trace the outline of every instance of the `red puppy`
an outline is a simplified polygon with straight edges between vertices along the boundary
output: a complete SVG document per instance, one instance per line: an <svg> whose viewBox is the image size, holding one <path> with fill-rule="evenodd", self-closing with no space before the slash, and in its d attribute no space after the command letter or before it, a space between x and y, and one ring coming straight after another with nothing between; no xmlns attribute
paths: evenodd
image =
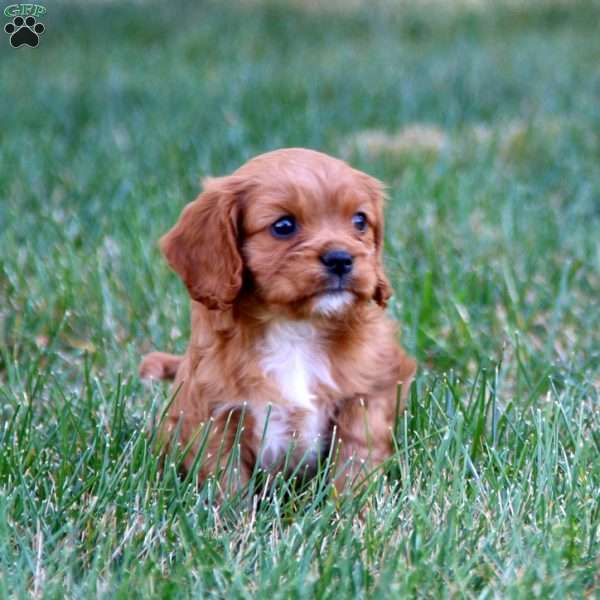
<svg viewBox="0 0 600 600"><path fill-rule="evenodd" d="M190 468L208 422L210 426L199 471L200 480L219 472L229 458L243 414L243 427L239 427L237 465L240 485L246 483L256 464L272 472L282 469L287 454L287 468L295 468L301 461L313 466L319 456L329 452L335 428L338 488L388 458L392 452L392 431L397 409L397 384L403 384L402 405L416 366L397 343L395 326L383 310L391 292L382 264L384 194L380 182L328 155L305 149L284 149L257 156L227 177L208 180L204 192L184 209L178 222L160 241L167 262L180 275L191 296L191 338L184 357L160 353L147 354L140 367L142 377L174 378L177 394L168 414L163 431L168 437L177 427L180 445L190 446L183 464Z"/></svg>

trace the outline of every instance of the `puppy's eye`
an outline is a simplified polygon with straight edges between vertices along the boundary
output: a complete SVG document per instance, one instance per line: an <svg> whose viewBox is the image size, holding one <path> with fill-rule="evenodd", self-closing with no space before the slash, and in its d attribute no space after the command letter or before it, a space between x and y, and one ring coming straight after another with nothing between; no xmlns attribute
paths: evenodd
<svg viewBox="0 0 600 600"><path fill-rule="evenodd" d="M282 217L275 222L271 226L271 232L275 238L285 239L291 237L298 229L297 223L294 217L290 215L285 215L287 216Z"/></svg>
<svg viewBox="0 0 600 600"><path fill-rule="evenodd" d="M355 227L358 231L363 232L367 229L368 222L365 213L361 212L356 212L352 218L352 222Z"/></svg>

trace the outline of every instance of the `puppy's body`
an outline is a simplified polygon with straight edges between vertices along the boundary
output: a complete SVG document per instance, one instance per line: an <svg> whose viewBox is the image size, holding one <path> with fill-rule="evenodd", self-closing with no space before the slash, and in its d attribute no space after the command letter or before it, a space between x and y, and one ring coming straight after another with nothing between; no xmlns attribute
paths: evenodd
<svg viewBox="0 0 600 600"><path fill-rule="evenodd" d="M383 196L378 182L338 160L309 150L289 149L258 156L229 177L209 182L206 192L185 209L178 224L163 238L162 247L171 265L182 277L192 297L192 332L188 349L182 358L155 352L142 362L141 373L167 379L176 371L174 387L178 392L165 422L168 435L177 429L180 443L192 445L184 461L187 469L193 463L204 425L211 423L199 471L201 480L223 468L236 441L240 444L238 475L243 485L257 463L270 471L282 470L287 455L287 467L313 466L318 456L329 451L334 429L339 446L336 451L340 472L336 484L343 487L346 478L383 461L392 453L392 429L397 409L397 383L403 383L405 393L416 366L397 344L395 328L383 309L390 292L381 262Z"/></svg>

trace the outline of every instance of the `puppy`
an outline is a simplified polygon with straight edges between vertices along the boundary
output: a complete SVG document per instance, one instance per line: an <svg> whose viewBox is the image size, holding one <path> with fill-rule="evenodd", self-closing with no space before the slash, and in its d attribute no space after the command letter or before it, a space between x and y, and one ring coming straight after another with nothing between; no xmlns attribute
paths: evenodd
<svg viewBox="0 0 600 600"><path fill-rule="evenodd" d="M402 409L416 366L397 343L396 329L384 310L391 291L382 263L384 192L379 181L326 154L296 147L267 153L250 160L230 176L208 180L201 196L185 207L177 223L161 240L161 248L171 268L183 279L191 298L191 339L183 357L156 352L145 356L140 366L141 376L174 380L175 397L161 429L168 440L175 436L185 452L184 468L190 470L201 447L198 472L200 483L210 476L221 477L234 449L238 489L246 483L256 467L273 472L315 467L320 457L330 452L337 458L335 484L340 490L386 460L393 452L393 428L398 409ZM398 402L397 386L402 383L402 396Z"/></svg>

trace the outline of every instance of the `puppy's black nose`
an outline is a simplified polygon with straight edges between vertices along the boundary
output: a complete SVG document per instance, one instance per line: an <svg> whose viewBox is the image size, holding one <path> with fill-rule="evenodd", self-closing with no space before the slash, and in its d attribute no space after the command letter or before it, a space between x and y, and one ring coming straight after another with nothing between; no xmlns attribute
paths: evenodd
<svg viewBox="0 0 600 600"><path fill-rule="evenodd" d="M320 256L320 259L330 273L340 276L340 277L351 272L353 264L353 257L348 252L339 250L332 250Z"/></svg>

